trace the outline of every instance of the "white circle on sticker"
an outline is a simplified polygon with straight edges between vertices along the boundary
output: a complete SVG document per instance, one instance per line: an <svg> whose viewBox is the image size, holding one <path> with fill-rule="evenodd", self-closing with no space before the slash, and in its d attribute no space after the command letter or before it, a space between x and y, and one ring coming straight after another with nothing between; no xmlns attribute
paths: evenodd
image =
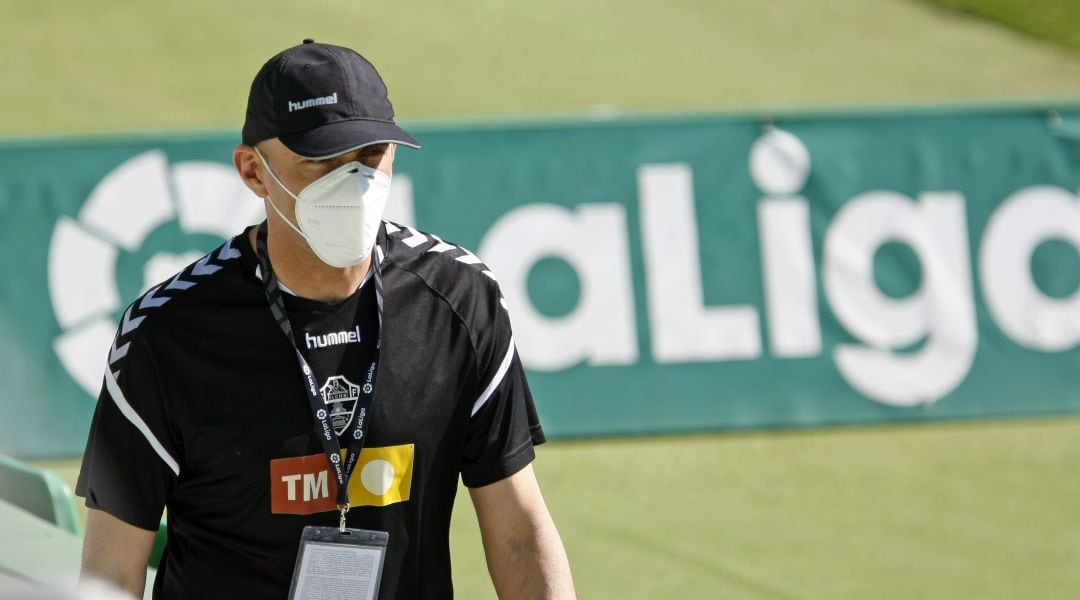
<svg viewBox="0 0 1080 600"><path fill-rule="evenodd" d="M387 461L381 460L373 460L364 466L360 474L362 483L367 490L373 494L381 496L387 493L392 487L396 474L393 465Z"/></svg>
<svg viewBox="0 0 1080 600"><path fill-rule="evenodd" d="M811 157L804 143L797 137L789 132L774 128L768 130L756 140L750 151L749 164L751 176L757 186L765 193L777 195L791 195L800 192L809 177L812 165Z"/></svg>

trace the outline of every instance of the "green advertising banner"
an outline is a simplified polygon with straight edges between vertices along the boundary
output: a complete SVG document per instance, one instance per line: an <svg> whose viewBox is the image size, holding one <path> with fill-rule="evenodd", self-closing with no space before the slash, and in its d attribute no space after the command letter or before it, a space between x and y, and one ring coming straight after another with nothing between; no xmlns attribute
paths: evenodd
<svg viewBox="0 0 1080 600"><path fill-rule="evenodd" d="M388 218L476 251L500 280L545 428L553 437L1052 414L1080 411L1080 106L950 109L761 117L757 115L412 127L425 148L399 151ZM128 302L263 216L262 204L241 184L230 163L237 133L8 142L0 145L0 208L4 214L0 279L0 452L29 457L76 455L82 451L113 335Z"/></svg>

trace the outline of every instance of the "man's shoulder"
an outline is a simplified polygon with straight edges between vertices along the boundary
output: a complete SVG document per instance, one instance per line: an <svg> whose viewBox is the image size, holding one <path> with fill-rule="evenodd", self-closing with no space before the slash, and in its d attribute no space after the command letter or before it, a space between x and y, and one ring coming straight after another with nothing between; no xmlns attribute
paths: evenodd
<svg viewBox="0 0 1080 600"><path fill-rule="evenodd" d="M437 293L448 299L457 298L462 301L501 296L495 276L477 255L467 248L444 239L437 235L387 221L385 225L388 253L387 259L389 264L414 274Z"/></svg>
<svg viewBox="0 0 1080 600"><path fill-rule="evenodd" d="M238 236L230 240L189 264L164 280L153 285L127 306L121 318L117 332L117 344L140 339L145 340L148 336L169 333L179 327L183 328L190 327L190 320L210 313L235 296L238 289L243 286L243 273L238 246L242 239Z"/></svg>

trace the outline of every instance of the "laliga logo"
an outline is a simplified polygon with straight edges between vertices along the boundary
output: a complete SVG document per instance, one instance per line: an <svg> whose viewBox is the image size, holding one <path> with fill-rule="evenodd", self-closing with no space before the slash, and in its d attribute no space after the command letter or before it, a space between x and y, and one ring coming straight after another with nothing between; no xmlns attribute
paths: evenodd
<svg viewBox="0 0 1080 600"><path fill-rule="evenodd" d="M327 411L323 409L318 409L316 412L316 417L321 420L325 419L327 416Z"/></svg>
<svg viewBox="0 0 1080 600"><path fill-rule="evenodd" d="M891 190L869 190L845 201L824 228L820 266L814 253L809 202L801 193L811 173L811 157L804 143L791 133L768 127L752 146L749 156L749 174L761 193L756 206L763 305L705 305L692 172L687 163L643 164L637 170L638 200L652 360L659 364L756 360L765 352L761 326L768 332L768 350L775 358L796 359L829 355L843 379L865 397L892 406L918 406L935 402L959 386L971 370L979 344L973 266L976 262L982 295L993 322L1017 345L1040 352L1061 352L1080 345L1080 291L1050 295L1039 288L1032 273L1032 256L1045 242L1062 242L1080 249L1080 200L1072 191L1044 185L1023 188L1002 199L982 231L976 259L971 256L965 198L960 191L926 191L913 198ZM524 366L541 371L561 371L582 362L592 365L632 365L640 360L626 208L621 203L589 203L570 208L553 204L530 204L508 212L488 230L478 253L499 277L511 313ZM532 267L549 256L564 260L575 272L582 292L570 312L553 318L540 312L530 300L527 281ZM919 287L903 297L892 297L880 289L875 278L874 254L889 242L899 242L915 253L921 273ZM819 284L832 315L854 340L823 349L818 301ZM708 223L703 232L723 245L724 229L742 224Z"/></svg>
<svg viewBox="0 0 1080 600"><path fill-rule="evenodd" d="M169 165L162 150L141 153L115 168L96 185L74 219L63 215L54 225L48 255L48 278L51 303L62 332L53 342L54 351L69 374L88 393L96 397L101 383L102 369L118 323L118 312L139 293L167 278L246 226L263 218L263 204L243 185L232 167L214 162L190 161ZM137 282L122 294L122 283L137 278Z"/></svg>

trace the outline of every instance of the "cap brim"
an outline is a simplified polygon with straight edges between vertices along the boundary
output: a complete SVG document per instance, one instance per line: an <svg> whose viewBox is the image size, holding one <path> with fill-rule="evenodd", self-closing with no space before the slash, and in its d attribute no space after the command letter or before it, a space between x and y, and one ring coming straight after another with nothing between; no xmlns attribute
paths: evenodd
<svg viewBox="0 0 1080 600"><path fill-rule="evenodd" d="M394 143L420 149L420 144L410 135L395 124L381 121L355 119L326 124L318 127L300 132L279 135L280 141L293 152L307 158L316 159L330 158L370 145L380 143Z"/></svg>

